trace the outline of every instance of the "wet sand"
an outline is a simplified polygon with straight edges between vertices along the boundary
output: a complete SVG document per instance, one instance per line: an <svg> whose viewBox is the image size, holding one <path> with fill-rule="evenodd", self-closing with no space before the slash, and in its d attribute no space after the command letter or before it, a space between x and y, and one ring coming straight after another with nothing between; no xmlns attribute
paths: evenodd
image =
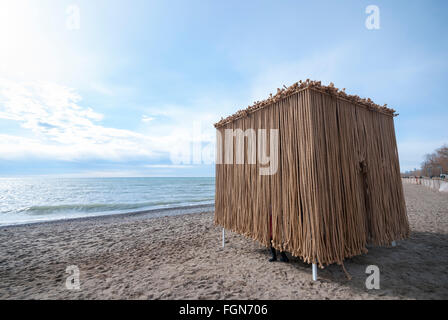
<svg viewBox="0 0 448 320"><path fill-rule="evenodd" d="M311 267L296 258L291 258L290 263L268 262L269 254L267 249L255 242L237 234L227 232L225 249L221 248L221 228L213 226L213 212L153 218L149 215L137 214L81 219L7 227L0 227L0 299L7 299L448 299L448 194L432 191L420 185L404 185L408 212L412 233L410 239L398 242L396 247L369 248L369 254L345 260L345 267L352 277L349 281L340 266L332 265L318 272L319 279L316 283L311 280ZM365 286L367 265L377 265L381 273L379 290L367 290ZM80 272L80 290L70 290L66 288L66 267L76 265Z"/></svg>

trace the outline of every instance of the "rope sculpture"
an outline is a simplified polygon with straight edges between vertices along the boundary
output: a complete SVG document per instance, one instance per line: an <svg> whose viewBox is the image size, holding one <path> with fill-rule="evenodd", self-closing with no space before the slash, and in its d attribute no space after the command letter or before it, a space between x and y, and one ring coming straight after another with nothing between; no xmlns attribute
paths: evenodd
<svg viewBox="0 0 448 320"><path fill-rule="evenodd" d="M393 241L409 237L409 228L400 173L393 118L396 114L394 110L374 104L371 100L349 95L333 86L322 86L320 82L307 80L278 90L277 94L214 124L223 141L218 141L217 154L226 157L223 145L236 143L225 138L225 129L278 129L279 150L272 150L267 146L268 153L278 152L278 171L271 175L259 175L259 169L264 166L259 163L228 164L216 163L215 224L258 241L265 246L270 245L269 224L269 211L272 210L272 243L275 249L286 251L308 263L316 263L321 267L334 263L342 264L344 259L367 252L366 244L389 245Z"/></svg>

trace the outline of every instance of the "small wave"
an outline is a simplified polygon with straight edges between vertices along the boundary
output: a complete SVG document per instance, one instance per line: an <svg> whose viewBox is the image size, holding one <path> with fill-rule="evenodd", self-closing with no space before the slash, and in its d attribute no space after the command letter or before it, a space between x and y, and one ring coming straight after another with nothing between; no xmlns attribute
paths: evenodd
<svg viewBox="0 0 448 320"><path fill-rule="evenodd" d="M206 203L212 201L214 198L207 198L203 199L197 199L185 201L158 201L139 203L128 203L106 204L99 203L91 204L73 204L55 205L31 206L18 211L31 215L45 215L63 213L83 213L116 212L130 212L145 208L175 207L181 204L186 205L203 202Z"/></svg>

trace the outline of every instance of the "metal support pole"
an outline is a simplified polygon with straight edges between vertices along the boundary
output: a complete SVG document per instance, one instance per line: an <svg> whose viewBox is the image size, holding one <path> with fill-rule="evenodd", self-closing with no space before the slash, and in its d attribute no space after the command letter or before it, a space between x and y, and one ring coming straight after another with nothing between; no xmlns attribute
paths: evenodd
<svg viewBox="0 0 448 320"><path fill-rule="evenodd" d="M317 264L313 263L312 266L312 275L313 281L317 281Z"/></svg>
<svg viewBox="0 0 448 320"><path fill-rule="evenodd" d="M224 249L225 245L225 230L223 227L222 232L222 246Z"/></svg>
<svg viewBox="0 0 448 320"><path fill-rule="evenodd" d="M395 247L396 245L396 241L392 241L391 245L393 246L391 247Z"/></svg>

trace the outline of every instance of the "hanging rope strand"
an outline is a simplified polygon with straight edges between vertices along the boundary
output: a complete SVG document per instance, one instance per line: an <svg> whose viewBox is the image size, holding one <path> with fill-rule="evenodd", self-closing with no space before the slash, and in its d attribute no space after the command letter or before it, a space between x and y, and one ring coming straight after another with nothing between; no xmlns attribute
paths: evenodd
<svg viewBox="0 0 448 320"><path fill-rule="evenodd" d="M394 110L376 105L370 100L348 95L332 86L321 86L320 82L306 81L278 91L275 95L215 124L222 139L221 150L217 150L225 160L228 146L238 147L232 136L232 141L226 141L225 130L267 129L267 154L273 162L278 157L277 172L271 175L260 175L260 169L267 166L257 159L256 164L248 163L248 143L244 144L244 164L236 164L236 152L233 153L233 163L216 164L215 224L258 241L265 246L270 246L269 212L272 212L272 245L279 250L285 250L309 263L318 263L320 267L334 263L343 264L344 259L367 252L366 244L389 245L391 241L403 239L410 235L399 168L396 140L393 120ZM276 148L270 148L271 129L278 129L278 144ZM254 143L255 154L259 155L259 144Z"/></svg>

